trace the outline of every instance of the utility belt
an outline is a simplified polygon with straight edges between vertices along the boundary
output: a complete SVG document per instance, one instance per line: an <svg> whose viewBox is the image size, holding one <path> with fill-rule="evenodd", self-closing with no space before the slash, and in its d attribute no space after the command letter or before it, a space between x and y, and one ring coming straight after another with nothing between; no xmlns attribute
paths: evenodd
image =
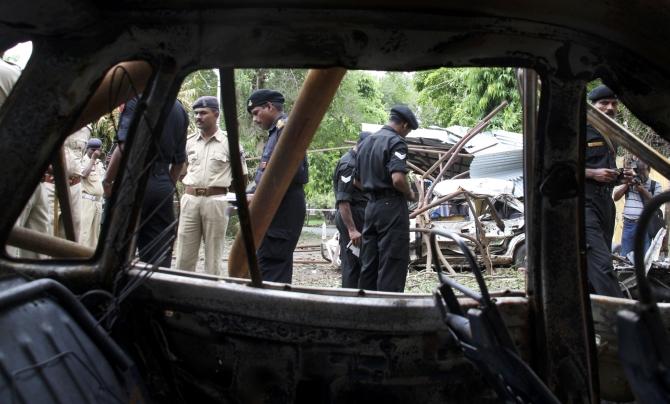
<svg viewBox="0 0 670 404"><path fill-rule="evenodd" d="M102 200L102 196L98 196L92 195L82 191L82 193L81 195L83 199L85 199L97 202Z"/></svg>
<svg viewBox="0 0 670 404"><path fill-rule="evenodd" d="M402 197L401 193L394 189L384 189L382 190L378 190L370 192L368 194L369 199L372 201L391 198L396 197Z"/></svg>
<svg viewBox="0 0 670 404"><path fill-rule="evenodd" d="M607 183L601 183L593 181L586 181L585 186L585 196L607 196L611 198L613 189L615 184Z"/></svg>
<svg viewBox="0 0 670 404"><path fill-rule="evenodd" d="M228 194L228 187L196 187L186 186L184 192L189 195L196 196L210 196Z"/></svg>
<svg viewBox="0 0 670 404"><path fill-rule="evenodd" d="M70 176L68 179L69 185L72 186L79 184L81 181L81 177L79 176ZM55 179L53 175L46 173L45 173L42 178L42 182L46 182L48 183L55 184Z"/></svg>
<svg viewBox="0 0 670 404"><path fill-rule="evenodd" d="M157 162L152 165L151 170L151 174L155 176L165 175L169 174L169 168L170 164L168 163L161 162Z"/></svg>

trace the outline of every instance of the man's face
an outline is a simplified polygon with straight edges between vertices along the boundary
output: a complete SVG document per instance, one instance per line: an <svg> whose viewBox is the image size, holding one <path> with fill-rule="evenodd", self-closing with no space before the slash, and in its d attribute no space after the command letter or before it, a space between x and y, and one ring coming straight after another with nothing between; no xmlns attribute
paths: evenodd
<svg viewBox="0 0 670 404"><path fill-rule="evenodd" d="M254 124L258 125L264 130L269 130L272 126L274 122L276 115L273 108L270 103L266 103L266 104L259 106L254 107L251 111L251 113Z"/></svg>
<svg viewBox="0 0 670 404"><path fill-rule="evenodd" d="M216 127L217 121L219 115L218 111L213 110L209 108L197 108L193 110L194 114L195 124L197 128L204 131L208 131L215 127Z"/></svg>
<svg viewBox="0 0 670 404"><path fill-rule="evenodd" d="M408 123L402 123L402 124L400 127L399 135L404 138L409 134L412 130Z"/></svg>
<svg viewBox="0 0 670 404"><path fill-rule="evenodd" d="M612 118L616 118L615 117L618 111L618 100L614 98L604 98L595 102L594 105L600 111Z"/></svg>
<svg viewBox="0 0 670 404"><path fill-rule="evenodd" d="M646 182L649 176L649 168L647 164L645 163L638 162L636 172L643 182Z"/></svg>

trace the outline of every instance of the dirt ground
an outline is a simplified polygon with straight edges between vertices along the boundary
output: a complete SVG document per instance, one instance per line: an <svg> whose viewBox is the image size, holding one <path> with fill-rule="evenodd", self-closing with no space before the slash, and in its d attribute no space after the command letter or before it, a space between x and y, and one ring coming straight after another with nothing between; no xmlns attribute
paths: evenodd
<svg viewBox="0 0 670 404"><path fill-rule="evenodd" d="M317 287L340 287L341 281L341 270L322 258L319 246L321 242L320 229L310 228L304 228L294 255L294 263L293 284L297 285ZM525 290L525 272L512 268L497 268L492 276L486 276L487 285L491 291L515 290ZM411 269L407 277L405 293L432 293L437 284L437 277L434 271L417 270ZM470 272L466 271L459 274L453 278L458 282L476 291L478 290L475 280ZM197 271L204 271L204 254L201 250ZM233 240L233 237L227 237L226 250L226 257Z"/></svg>

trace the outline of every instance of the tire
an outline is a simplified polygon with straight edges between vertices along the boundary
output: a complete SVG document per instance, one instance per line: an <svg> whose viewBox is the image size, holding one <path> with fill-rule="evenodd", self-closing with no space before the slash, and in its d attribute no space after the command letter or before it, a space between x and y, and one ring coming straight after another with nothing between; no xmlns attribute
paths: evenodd
<svg viewBox="0 0 670 404"><path fill-rule="evenodd" d="M523 267L527 267L527 250L526 246L524 242L515 249L513 256L513 260L515 267L519 268Z"/></svg>

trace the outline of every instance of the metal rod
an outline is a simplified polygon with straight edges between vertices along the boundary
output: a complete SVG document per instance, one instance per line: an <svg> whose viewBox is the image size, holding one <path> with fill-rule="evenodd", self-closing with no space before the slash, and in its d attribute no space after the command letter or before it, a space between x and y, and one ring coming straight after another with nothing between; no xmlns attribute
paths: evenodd
<svg viewBox="0 0 670 404"><path fill-rule="evenodd" d="M30 229L21 227L14 227L11 232L8 239L7 244L13 246L57 258L89 258L93 256L95 249L81 245L75 242L58 237L53 236Z"/></svg>
<svg viewBox="0 0 670 404"><path fill-rule="evenodd" d="M453 198L456 196L463 194L464 191L461 190L454 192L439 198L433 202L428 205L422 207L412 212L409 217L414 218L420 214L430 209L443 203L448 200Z"/></svg>
<svg viewBox="0 0 670 404"><path fill-rule="evenodd" d="M600 111L591 104L587 104L587 122L602 134L608 137L614 142L625 148L638 157L644 156L644 160L653 168L666 178L670 178L670 163L667 158L662 155L608 116Z"/></svg>
<svg viewBox="0 0 670 404"><path fill-rule="evenodd" d="M435 178L439 180L451 166L458 156L454 153L457 153L466 145L468 141L483 130L489 123L492 118L509 104L505 101L504 101L493 110L474 127L458 142L446 153L444 158L437 161L427 172L427 174L431 174L434 169L441 164L445 157L450 155L448 162L446 164ZM426 193L430 196L437 182L434 182Z"/></svg>
<svg viewBox="0 0 670 404"><path fill-rule="evenodd" d="M61 210L61 216L63 219L63 226L67 240L76 241L76 232L74 226L73 216L70 201L70 193L65 158L63 147L59 148L55 159L53 163L55 186L55 197L58 198Z"/></svg>
<svg viewBox="0 0 670 404"><path fill-rule="evenodd" d="M259 245L264 236L295 173L302 160L309 145L347 70L340 68L330 68L328 69L313 69L309 71L281 137L272 155L262 180L257 189L250 207L250 214L255 246ZM238 234L231 249L229 257L229 276L234 277L247 277L249 272L245 251L242 247L242 237Z"/></svg>
<svg viewBox="0 0 670 404"><path fill-rule="evenodd" d="M233 68L220 68L219 73L221 80L221 102L224 108L224 116L228 138L230 154L232 174L236 182L234 187L238 206L237 210L240 223L240 229L243 239L247 260L247 264L251 281L251 285L257 287L262 287L262 278L255 255L255 249L252 224L251 220L244 187L244 177L239 146L239 136L236 103L234 72Z"/></svg>
<svg viewBox="0 0 670 404"><path fill-rule="evenodd" d="M464 177L470 174L470 170L468 170L453 176L451 179L459 179Z"/></svg>
<svg viewBox="0 0 670 404"><path fill-rule="evenodd" d="M408 161L406 163L409 168L417 172L422 175L425 175L425 171L420 168L414 164ZM426 176L430 179L434 181L434 178L431 176Z"/></svg>

